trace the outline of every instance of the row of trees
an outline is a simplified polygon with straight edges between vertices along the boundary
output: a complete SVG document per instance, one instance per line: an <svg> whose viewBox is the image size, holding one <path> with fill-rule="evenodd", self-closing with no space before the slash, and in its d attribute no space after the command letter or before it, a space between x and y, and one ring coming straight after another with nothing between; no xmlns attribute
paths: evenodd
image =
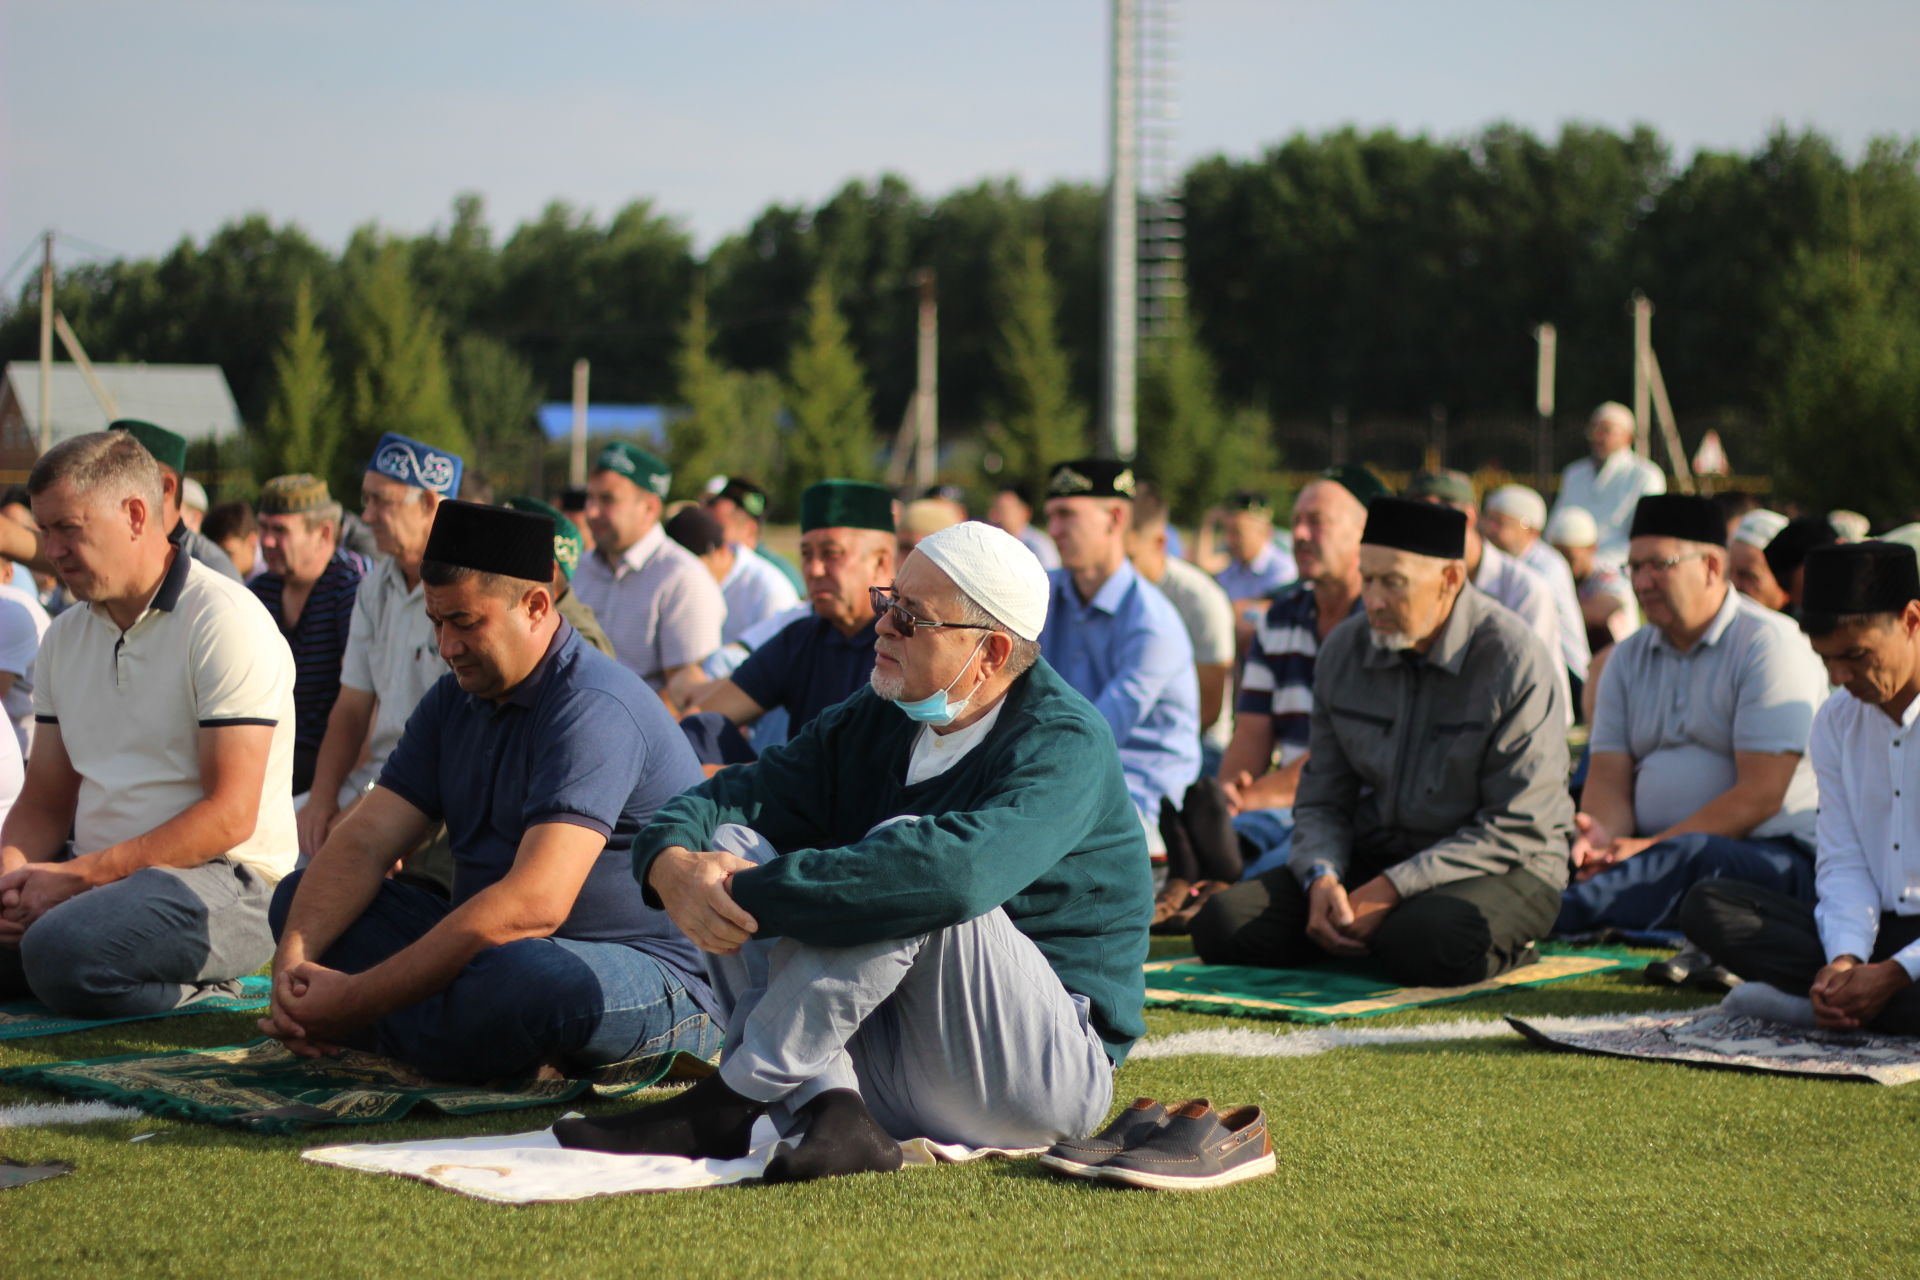
<svg viewBox="0 0 1920 1280"><path fill-rule="evenodd" d="M1883 139L1851 161L1820 135L1778 133L1751 154L1699 153L1681 166L1654 132L1569 127L1550 140L1499 125L1462 141L1349 131L1293 138L1254 159L1206 159L1184 177L1189 320L1144 353L1141 394L1141 459L1185 512L1268 468L1322 465L1330 419L1348 420L1354 453L1396 467L1412 462L1368 425L1448 418L1451 462L1529 467L1524 440L1492 429L1531 418L1535 324L1558 326L1564 462L1586 407L1629 390L1631 292L1655 299L1655 344L1690 443L1717 426L1745 471L1770 465L1787 497L1905 517L1920 493L1912 436L1920 388L1920 150ZM158 259L93 264L62 274L57 298L97 358L219 362L272 467L292 457L358 459L378 429L411 430L462 444L485 466L528 446L532 405L566 396L573 359L592 360L594 398L684 405L670 432L677 469L690 482L735 467L795 484L822 473L869 472L913 390L915 277L930 268L939 282L942 428L971 464L990 459L1029 481L1059 456L1086 447L1099 370L1102 201L1097 189L1063 184L1035 194L991 181L931 201L889 176L848 186L817 207L773 205L701 259L683 228L643 200L602 222L558 202L498 243L478 197L460 197L446 226L409 239L366 228L331 255L294 228L251 216ZM0 323L0 354L30 359L35 343L31 292Z"/></svg>

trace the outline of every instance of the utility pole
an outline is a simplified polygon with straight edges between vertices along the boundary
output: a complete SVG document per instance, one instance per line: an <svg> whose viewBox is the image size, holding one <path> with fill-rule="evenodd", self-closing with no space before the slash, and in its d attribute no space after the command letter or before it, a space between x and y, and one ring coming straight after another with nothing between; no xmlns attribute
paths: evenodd
<svg viewBox="0 0 1920 1280"><path fill-rule="evenodd" d="M121 416L115 399L99 378L81 343L63 313L55 312L54 323L58 336L109 422Z"/></svg>
<svg viewBox="0 0 1920 1280"><path fill-rule="evenodd" d="M1136 27L1138 0L1112 0L1112 66L1109 186L1107 196L1107 270L1102 452L1122 460L1131 460L1136 450L1137 220L1137 42Z"/></svg>
<svg viewBox="0 0 1920 1280"><path fill-rule="evenodd" d="M1429 442L1426 454L1426 470L1437 471L1446 467L1448 412L1444 404L1435 403L1430 406L1430 419Z"/></svg>
<svg viewBox="0 0 1920 1280"><path fill-rule="evenodd" d="M1553 420L1555 412L1555 384L1557 345L1557 328L1551 323L1541 323L1534 332L1538 348L1536 383L1537 436L1536 445L1536 488L1543 496L1547 495L1553 472Z"/></svg>
<svg viewBox="0 0 1920 1280"><path fill-rule="evenodd" d="M1651 456L1651 431L1648 370L1650 366L1651 341L1650 333L1653 304L1637 289L1632 296L1632 310L1634 325L1634 397L1633 408L1636 426L1636 451L1643 459Z"/></svg>
<svg viewBox="0 0 1920 1280"><path fill-rule="evenodd" d="M53 342L54 274L53 254L54 232L49 229L44 235L43 261L41 275L41 295L39 349L39 452L44 453L52 446L51 395L51 373Z"/></svg>
<svg viewBox="0 0 1920 1280"><path fill-rule="evenodd" d="M1346 405L1336 405L1331 408L1329 427L1329 466L1336 466L1347 462L1347 448L1349 415Z"/></svg>
<svg viewBox="0 0 1920 1280"><path fill-rule="evenodd" d="M587 417L589 374L589 360L577 359L573 365L571 441L569 483L576 488L585 485L587 477Z"/></svg>
<svg viewBox="0 0 1920 1280"><path fill-rule="evenodd" d="M914 397L915 439L914 464L916 489L922 492L935 483L937 476L937 377L938 321L936 284L934 271L924 268L916 276L918 292L917 361Z"/></svg>

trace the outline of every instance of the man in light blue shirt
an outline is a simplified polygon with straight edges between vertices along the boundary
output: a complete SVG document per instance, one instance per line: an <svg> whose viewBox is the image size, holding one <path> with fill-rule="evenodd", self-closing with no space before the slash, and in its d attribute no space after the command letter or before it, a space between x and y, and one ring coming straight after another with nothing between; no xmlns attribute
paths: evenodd
<svg viewBox="0 0 1920 1280"><path fill-rule="evenodd" d="M1162 798L1179 799L1200 774L1199 697L1192 645L1176 607L1133 569L1124 552L1136 480L1127 465L1104 459L1082 459L1057 466L1051 474L1046 507L1049 533L1059 550L1063 568L1051 572L1050 617L1041 638L1042 654L1070 686L1094 703L1114 732L1129 793L1148 831L1149 848L1162 852L1156 823Z"/></svg>
<svg viewBox="0 0 1920 1280"><path fill-rule="evenodd" d="M1226 503L1227 514L1223 526L1230 564L1216 576L1216 580L1235 602L1265 602L1276 590L1296 580L1298 573L1293 557L1276 542L1271 502L1262 494L1244 492L1234 494Z"/></svg>
<svg viewBox="0 0 1920 1280"><path fill-rule="evenodd" d="M1597 407L1591 418L1588 434L1593 456L1576 461L1565 468L1555 511L1575 506L1588 510L1600 528L1596 554L1603 562L1616 565L1626 560L1628 531L1640 498L1666 493L1666 476L1656 464L1637 455L1632 449L1636 425L1632 410L1611 400Z"/></svg>

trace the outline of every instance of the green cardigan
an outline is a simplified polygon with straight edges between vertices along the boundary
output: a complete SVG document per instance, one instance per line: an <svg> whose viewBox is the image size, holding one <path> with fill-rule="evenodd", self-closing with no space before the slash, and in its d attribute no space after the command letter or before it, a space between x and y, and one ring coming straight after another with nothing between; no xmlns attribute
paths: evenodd
<svg viewBox="0 0 1920 1280"><path fill-rule="evenodd" d="M1092 1024L1117 1064L1143 1031L1143 976L1152 898L1150 865L1140 821L1128 797L1112 732L1098 711L1042 660L1015 682L989 735L945 773L910 787L904 782L911 749L921 727L867 687L814 719L797 737L751 764L723 770L665 804L634 846L634 870L644 889L654 856L669 846L710 850L715 829L726 822L746 825L770 840L782 856L732 878L733 897L760 922L761 936L783 936L829 948L916 936L969 920L1000 907L1043 954L1066 989L1088 999ZM880 822L902 814L919 818L867 835Z"/></svg>

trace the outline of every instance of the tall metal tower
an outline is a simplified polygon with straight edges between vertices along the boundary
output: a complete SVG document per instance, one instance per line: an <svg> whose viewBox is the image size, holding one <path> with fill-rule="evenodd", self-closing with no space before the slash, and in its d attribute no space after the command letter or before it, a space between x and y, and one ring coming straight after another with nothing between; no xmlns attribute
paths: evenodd
<svg viewBox="0 0 1920 1280"><path fill-rule="evenodd" d="M1140 0L1137 128L1139 141L1138 340L1143 348L1166 336L1178 321L1185 296L1183 209L1174 152L1177 119L1177 0Z"/></svg>
<svg viewBox="0 0 1920 1280"><path fill-rule="evenodd" d="M1137 282L1136 232L1137 224L1137 15L1141 0L1112 0L1109 188L1107 193L1106 292L1101 433L1102 453L1129 461L1135 453Z"/></svg>

